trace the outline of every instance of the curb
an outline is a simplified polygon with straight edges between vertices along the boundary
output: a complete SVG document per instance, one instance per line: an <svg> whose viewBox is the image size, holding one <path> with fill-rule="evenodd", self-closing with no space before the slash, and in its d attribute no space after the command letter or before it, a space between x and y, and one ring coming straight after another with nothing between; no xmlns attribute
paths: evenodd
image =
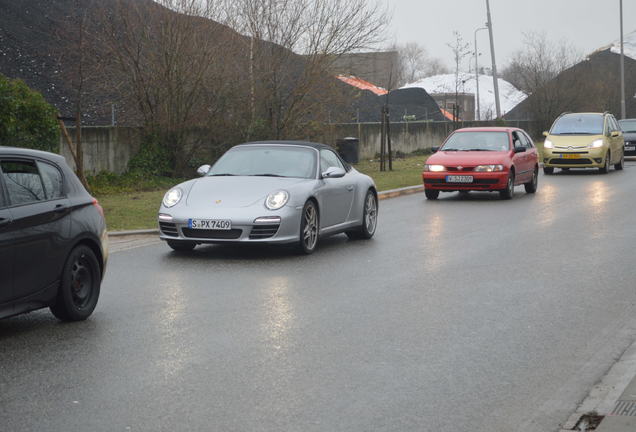
<svg viewBox="0 0 636 432"><path fill-rule="evenodd" d="M378 193L378 199L383 200L411 194L423 192L424 190L423 185L417 185L384 191ZM144 230L111 231L107 232L109 237L121 237L143 235L159 235L159 229L146 229Z"/></svg>
<svg viewBox="0 0 636 432"><path fill-rule="evenodd" d="M378 199L383 200L391 198L394 198L406 195L417 193L424 192L424 188L422 184L413 186L406 187L384 191L378 193Z"/></svg>
<svg viewBox="0 0 636 432"><path fill-rule="evenodd" d="M108 234L109 237L122 237L126 236L145 235L150 235L159 234L159 230L157 229L146 229L144 230L139 230L117 231L109 231Z"/></svg>

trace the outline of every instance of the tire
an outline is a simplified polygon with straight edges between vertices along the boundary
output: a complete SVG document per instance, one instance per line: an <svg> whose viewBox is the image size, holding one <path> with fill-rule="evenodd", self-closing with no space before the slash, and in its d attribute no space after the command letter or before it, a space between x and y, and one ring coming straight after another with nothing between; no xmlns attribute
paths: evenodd
<svg viewBox="0 0 636 432"><path fill-rule="evenodd" d="M437 190L425 189L425 195L428 200L437 200L439 196L440 192L441 191Z"/></svg>
<svg viewBox="0 0 636 432"><path fill-rule="evenodd" d="M611 163L611 153L608 151L605 158L605 162L603 167L598 169L601 174L606 174L609 172Z"/></svg>
<svg viewBox="0 0 636 432"><path fill-rule="evenodd" d="M363 208L363 220L362 224L358 229L344 232L351 239L372 239L377 227L378 207L377 199L372 190L369 190L365 197Z"/></svg>
<svg viewBox="0 0 636 432"><path fill-rule="evenodd" d="M550 175L554 173L554 167L545 167L544 165L543 170L544 174L549 175Z"/></svg>
<svg viewBox="0 0 636 432"><path fill-rule="evenodd" d="M500 197L501 199L505 200L509 200L513 198L514 196L514 181L515 179L514 172L511 171L508 178L507 187L504 189L499 191Z"/></svg>
<svg viewBox="0 0 636 432"><path fill-rule="evenodd" d="M615 170L619 171L623 170L624 166L624 151L623 153L620 160L617 164L614 165Z"/></svg>
<svg viewBox="0 0 636 432"><path fill-rule="evenodd" d="M310 200L305 203L301 215L298 250L302 253L305 254L312 254L315 250L317 246L319 238L319 214L317 206L315 202Z"/></svg>
<svg viewBox="0 0 636 432"><path fill-rule="evenodd" d="M87 319L95 309L98 301L102 276L98 261L93 251L88 246L80 245L71 251L62 270L61 283L56 297L50 309L54 316L62 321L81 321Z"/></svg>
<svg viewBox="0 0 636 432"><path fill-rule="evenodd" d="M538 185L538 167L535 167L534 173L532 178L530 182L524 184L524 186L526 193L531 194L535 193L537 189Z"/></svg>
<svg viewBox="0 0 636 432"><path fill-rule="evenodd" d="M180 252L187 252L191 251L196 247L196 243L191 241L173 240L167 240L167 243L169 247L175 251Z"/></svg>

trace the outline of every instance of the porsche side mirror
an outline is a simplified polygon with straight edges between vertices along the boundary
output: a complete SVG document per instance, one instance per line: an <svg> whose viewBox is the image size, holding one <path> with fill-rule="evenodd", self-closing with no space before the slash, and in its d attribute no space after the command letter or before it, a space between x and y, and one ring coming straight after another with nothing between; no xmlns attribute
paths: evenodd
<svg viewBox="0 0 636 432"><path fill-rule="evenodd" d="M549 135L549 132L548 131L544 131L542 135L546 137L550 136Z"/></svg>
<svg viewBox="0 0 636 432"><path fill-rule="evenodd" d="M322 173L322 177L323 179L330 178L341 178L345 176L346 172L344 169L337 167L328 167L327 170Z"/></svg>
<svg viewBox="0 0 636 432"><path fill-rule="evenodd" d="M515 147L514 149L514 153L522 153L527 151L526 147Z"/></svg>
<svg viewBox="0 0 636 432"><path fill-rule="evenodd" d="M210 171L211 167L210 165L206 164L201 166L197 169L197 174L200 176L204 176Z"/></svg>
<svg viewBox="0 0 636 432"><path fill-rule="evenodd" d="M440 147L436 147L438 146L434 147L431 147L432 154L433 153L435 153L439 151Z"/></svg>

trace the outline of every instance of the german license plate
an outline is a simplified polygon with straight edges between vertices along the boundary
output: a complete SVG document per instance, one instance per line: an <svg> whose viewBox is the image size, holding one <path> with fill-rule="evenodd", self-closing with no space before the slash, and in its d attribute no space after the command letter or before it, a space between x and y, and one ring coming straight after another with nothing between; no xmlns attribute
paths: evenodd
<svg viewBox="0 0 636 432"><path fill-rule="evenodd" d="M472 183L473 181L473 176L465 176L450 175L446 176L446 182L449 183Z"/></svg>
<svg viewBox="0 0 636 432"><path fill-rule="evenodd" d="M192 229L218 230L231 230L232 228L231 220L221 220L199 219L189 219L188 223L188 227Z"/></svg>
<svg viewBox="0 0 636 432"><path fill-rule="evenodd" d="M636 150L636 146L625 146L624 150L625 149L627 151L632 151Z"/></svg>
<svg viewBox="0 0 636 432"><path fill-rule="evenodd" d="M560 156L564 159L579 159L580 157L580 155L578 154L563 154Z"/></svg>

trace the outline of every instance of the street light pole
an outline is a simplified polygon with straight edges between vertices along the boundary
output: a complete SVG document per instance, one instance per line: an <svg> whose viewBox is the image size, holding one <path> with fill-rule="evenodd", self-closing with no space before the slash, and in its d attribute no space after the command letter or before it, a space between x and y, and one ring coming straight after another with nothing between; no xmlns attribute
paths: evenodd
<svg viewBox="0 0 636 432"><path fill-rule="evenodd" d="M496 114L498 119L501 118L501 111L499 93L498 79L497 72L495 55L494 40L493 29L490 9L489 0L486 0L487 12L487 26L489 30L492 67L494 90L495 94Z"/></svg>
<svg viewBox="0 0 636 432"><path fill-rule="evenodd" d="M620 33L621 31L620 40L620 57L621 79L621 118L624 119L626 118L626 111L625 88L625 77L624 54L624 43L623 20L623 2L624 1L620 0Z"/></svg>
<svg viewBox="0 0 636 432"><path fill-rule="evenodd" d="M478 54L479 56L477 45L477 35L478 31L483 30L487 30L487 27L483 27L475 30L474 33L474 44L475 66L476 92L476 103L477 111L476 109L477 117L477 121L481 120L480 116L479 81Z"/></svg>

